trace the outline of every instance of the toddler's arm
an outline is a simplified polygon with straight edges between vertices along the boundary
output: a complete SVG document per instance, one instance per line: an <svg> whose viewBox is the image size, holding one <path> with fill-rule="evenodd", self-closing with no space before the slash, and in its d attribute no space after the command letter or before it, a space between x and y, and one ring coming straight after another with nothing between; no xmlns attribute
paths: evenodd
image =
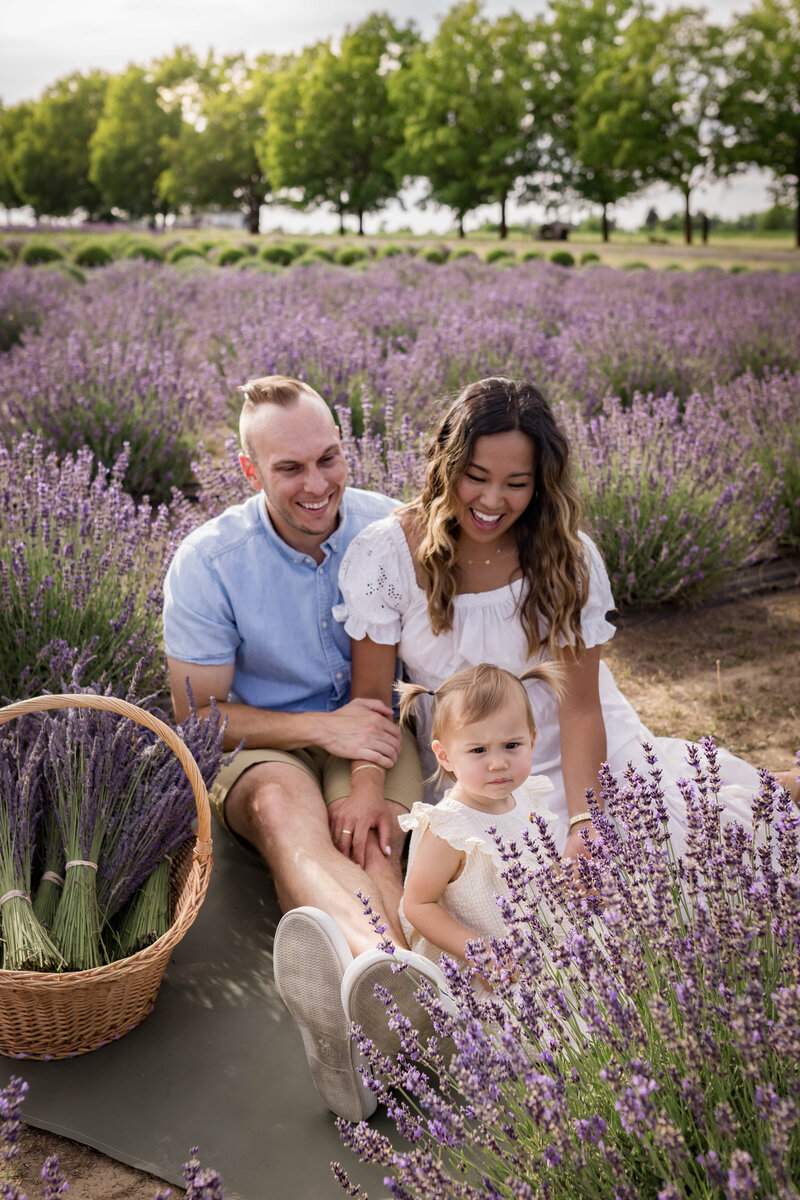
<svg viewBox="0 0 800 1200"><path fill-rule="evenodd" d="M406 918L417 931L440 949L461 960L465 958L465 943L478 939L479 935L461 924L445 911L440 902L446 886L461 874L466 855L427 829L424 834L406 878L403 899L403 908Z"/></svg>

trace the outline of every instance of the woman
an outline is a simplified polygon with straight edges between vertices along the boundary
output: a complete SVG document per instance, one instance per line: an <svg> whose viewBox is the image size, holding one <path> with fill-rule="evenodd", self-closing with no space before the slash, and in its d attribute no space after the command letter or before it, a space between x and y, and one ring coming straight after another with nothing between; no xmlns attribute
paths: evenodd
<svg viewBox="0 0 800 1200"><path fill-rule="evenodd" d="M352 542L341 566L340 581L344 602L333 611L352 638L352 695L390 701L397 656L409 680L433 690L455 671L489 661L519 675L536 660L551 658L563 665L564 683L559 699L540 683L529 687L538 733L531 772L548 776L556 788L548 800L555 813L570 820L564 857L576 857L582 846L581 831L588 827L586 789L598 790L597 772L604 759L620 775L629 761L646 771L642 742L653 744L662 769L673 845L678 854L685 844L685 808L675 781L690 776L684 741L652 736L620 692L601 656L601 646L616 632L605 616L615 607L603 562L591 539L579 530L579 501L569 472L569 446L543 396L529 383L489 377L465 388L444 416L429 448L426 481L420 497L364 530ZM756 769L721 749L722 798L728 817L750 824L750 800L760 784ZM351 798L361 804L374 804L382 784L377 770L353 770ZM421 753L429 752L429 722L422 717L417 732Z"/></svg>

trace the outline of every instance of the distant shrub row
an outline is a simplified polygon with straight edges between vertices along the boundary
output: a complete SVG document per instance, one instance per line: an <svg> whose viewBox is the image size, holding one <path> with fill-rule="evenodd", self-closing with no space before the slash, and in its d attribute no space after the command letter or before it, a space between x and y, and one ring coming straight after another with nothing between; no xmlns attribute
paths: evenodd
<svg viewBox="0 0 800 1200"><path fill-rule="evenodd" d="M125 238L83 241L75 247L63 247L35 237L23 243L0 243L0 266L17 261L26 265L58 264L80 278L80 271L106 265L124 258L173 263L193 259L217 266L270 271L293 265L304 266L322 262L348 266L405 255L436 264L463 259L481 260L478 251L465 247L452 248L445 244L419 246L395 243L356 245L349 243L335 248L302 240L272 241L260 248L256 243L222 244L213 241L165 243L162 247L150 240ZM583 251L578 260L570 250L559 248L545 254L536 250L525 250L519 253L506 246L494 246L482 256L486 263L512 264L545 259L563 267L600 265L601 257L592 250ZM630 261L621 264L621 269L631 271L650 269L645 261ZM735 264L729 268L731 275L748 272L747 266ZM684 269L678 264L671 263L663 269L675 271Z"/></svg>

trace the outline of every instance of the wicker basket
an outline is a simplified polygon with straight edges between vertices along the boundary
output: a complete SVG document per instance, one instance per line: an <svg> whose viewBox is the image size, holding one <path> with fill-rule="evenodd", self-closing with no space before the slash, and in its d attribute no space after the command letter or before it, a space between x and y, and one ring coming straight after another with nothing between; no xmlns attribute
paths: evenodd
<svg viewBox="0 0 800 1200"><path fill-rule="evenodd" d="M193 847L190 841L176 854L171 871L173 923L168 932L148 947L124 959L95 969L62 973L0 970L0 1054L14 1058L59 1059L86 1053L124 1035L142 1021L153 1008L161 980L172 951L194 921L205 894L211 869L210 813L206 788L194 758L174 730L141 708L118 698L89 694L66 694L35 697L0 709L0 724L27 713L57 708L79 707L111 710L154 731L178 757L191 784L197 806L198 832Z"/></svg>

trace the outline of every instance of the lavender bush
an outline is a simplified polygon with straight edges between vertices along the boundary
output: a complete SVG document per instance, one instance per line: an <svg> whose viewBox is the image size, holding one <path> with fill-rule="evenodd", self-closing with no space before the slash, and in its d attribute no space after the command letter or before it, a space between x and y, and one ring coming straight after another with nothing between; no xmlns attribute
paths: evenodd
<svg viewBox="0 0 800 1200"><path fill-rule="evenodd" d="M591 799L598 839L588 843L575 879L563 870L542 819L525 837L541 865L532 872L523 867L515 845L502 846L510 898L500 900L508 932L463 970L444 958L459 1012L447 1017L429 991L420 993L439 1034L423 1046L385 994L389 1017L402 1034L404 1053L392 1064L361 1036L358 1045L376 1071L371 1084L404 1141L400 1145L370 1126L339 1124L344 1142L364 1159L385 1165L390 1195L403 1198L521 1200L584 1197L588 1200L743 1200L747 1197L796 1197L800 1172L800 813L766 771L753 804L753 833L723 819L715 747L707 740L689 756L691 777L681 782L688 820L686 851L678 860L671 851L658 766L652 754L647 778L630 768L623 779L602 778L603 813ZM472 969L490 977L495 995L481 1001L469 983ZM338 1165L335 1171L352 1195L361 1195Z"/></svg>
<svg viewBox="0 0 800 1200"><path fill-rule="evenodd" d="M84 449L62 460L47 452L41 438L26 434L11 449L0 445L0 519L4 535L0 547L0 601L4 614L0 636L0 698L6 703L45 691L66 690L65 680L77 673L77 683L91 681L126 691L138 665L143 696L165 687L165 666L160 653L161 580L173 550L193 520L186 503L176 501L153 512L148 505L137 506L121 486L128 460L124 454L107 470L99 471L92 453Z"/></svg>
<svg viewBox="0 0 800 1200"><path fill-rule="evenodd" d="M127 263L102 273L109 281L100 291L80 291L49 326L14 351L0 367L5 439L14 439L30 428L39 432L46 446L62 456L88 446L98 463L110 468L128 444L124 486L138 501L147 496L153 504L168 503L173 489L186 487L191 481L190 462L201 414L211 424L220 407L202 362L188 360L181 350L188 331L175 314L192 301L192 288L175 279L172 287L148 286L148 277L158 265Z"/></svg>
<svg viewBox="0 0 800 1200"><path fill-rule="evenodd" d="M786 525L780 535L781 539L796 549L800 547L800 374L773 370L759 377L749 371L731 384L714 387L713 406L750 440L754 459L759 463L767 477L778 481L781 491L779 505L786 515Z"/></svg>
<svg viewBox="0 0 800 1200"><path fill-rule="evenodd" d="M585 421L563 408L560 417L571 438L573 459L580 480L585 523L601 548L617 603L638 606L673 600L695 601L717 590L728 568L752 562L772 549L787 527L787 511L780 499L784 472L759 461L764 455L748 432L737 428L725 415L722 405L710 406L696 393L682 405L674 395L658 399L635 395L629 407L617 399L606 401L599 415Z"/></svg>
<svg viewBox="0 0 800 1200"><path fill-rule="evenodd" d="M44 275L29 268L21 268L13 271L8 270L0 272L0 352L5 352L22 341L26 333L36 333L44 319L65 302L70 291L70 281L64 276Z"/></svg>

